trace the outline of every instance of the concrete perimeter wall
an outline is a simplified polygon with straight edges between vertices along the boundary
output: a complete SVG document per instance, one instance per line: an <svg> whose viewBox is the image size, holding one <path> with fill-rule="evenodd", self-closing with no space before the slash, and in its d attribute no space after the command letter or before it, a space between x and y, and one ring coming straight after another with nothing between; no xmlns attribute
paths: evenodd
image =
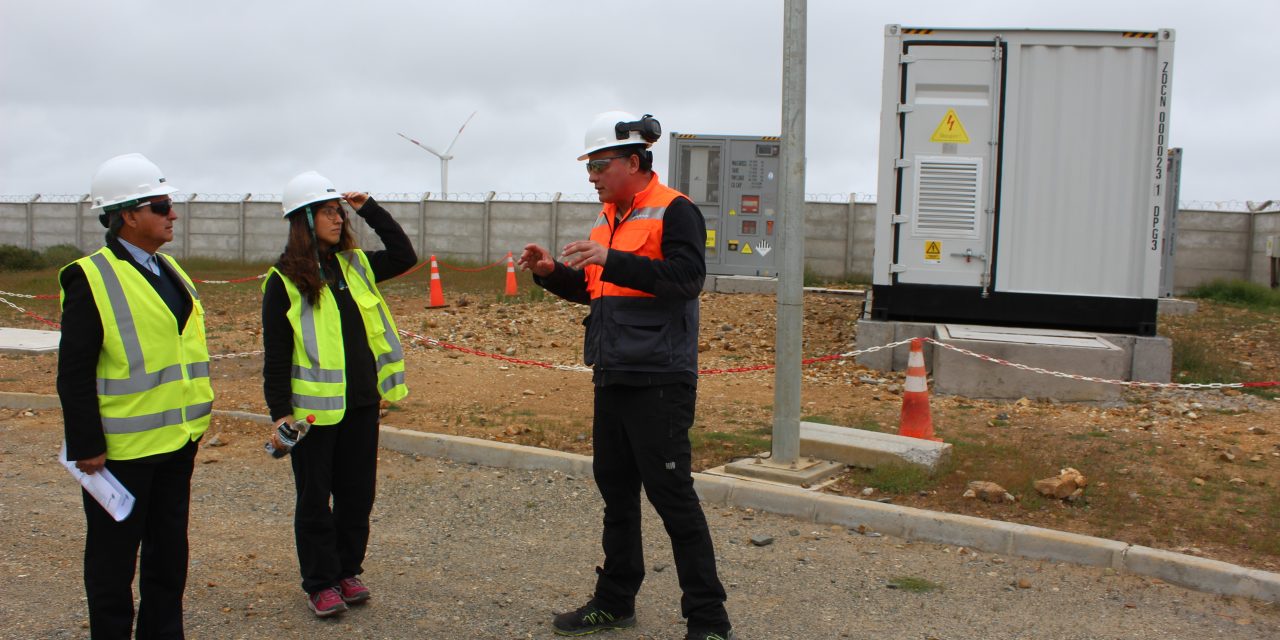
<svg viewBox="0 0 1280 640"><path fill-rule="evenodd" d="M558 195L548 201L500 200L491 195L484 200L470 201L421 199L380 201L404 227L420 255L483 263L493 262L533 241L555 249L570 241L586 237L599 208L599 203L560 200ZM1266 252L1267 236L1280 236L1280 212L1251 213L1183 209L1178 213L1174 266L1174 292L1183 292L1214 279L1243 279L1268 285L1270 272ZM273 261L287 238L278 200L255 200L250 196L204 200L198 195L175 204L179 217L175 224L175 240L164 250L183 259L194 256L243 261ZM857 202L851 197L849 202L805 202L805 263L809 271L823 277L857 279L870 278L874 242L875 202ZM27 202L0 202L0 242L38 250L57 244L72 244L89 253L103 244L103 230L82 196L31 197ZM370 229L358 220L356 227L361 247L376 249L382 246Z"/></svg>

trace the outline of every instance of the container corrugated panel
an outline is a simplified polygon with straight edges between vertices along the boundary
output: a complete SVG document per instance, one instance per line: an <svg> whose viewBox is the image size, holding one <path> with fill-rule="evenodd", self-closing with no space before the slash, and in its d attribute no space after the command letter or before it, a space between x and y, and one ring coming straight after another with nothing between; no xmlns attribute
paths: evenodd
<svg viewBox="0 0 1280 640"><path fill-rule="evenodd" d="M1152 176L1149 162L1154 136L1151 124L1155 98L1156 49L1152 48L1024 45L1010 59L1010 80L1007 85L1004 180L1002 189L997 281L1001 291L1143 297L1144 241L1149 232L1145 205Z"/></svg>

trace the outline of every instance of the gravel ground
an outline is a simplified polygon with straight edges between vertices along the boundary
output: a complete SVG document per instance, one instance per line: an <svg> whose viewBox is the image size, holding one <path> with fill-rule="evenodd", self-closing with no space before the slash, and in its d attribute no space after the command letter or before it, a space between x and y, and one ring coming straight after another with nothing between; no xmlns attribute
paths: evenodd
<svg viewBox="0 0 1280 640"><path fill-rule="evenodd" d="M224 445L201 450L194 478L191 531L192 557L186 604L187 632L191 638L550 638L552 613L574 608L588 599L599 554L600 501L590 478L482 467L383 451L379 464L379 489L365 579L375 593L372 602L335 620L319 621L307 611L300 591L292 542L292 482L287 464L269 460L260 450L264 426L217 417L211 431ZM711 506L708 511L731 616L741 639L860 638L962 639L1043 638L1280 638L1280 607L1198 593L1153 580L1088 568L1018 559L884 537L873 537L763 513ZM83 523L79 493L54 457L62 434L59 411L0 418L0 520L6 533L1 543L0 638L87 638L87 620L81 578ZM617 640L683 638L676 579L667 542L656 515L649 509L645 526L650 574L638 602L638 628L606 635ZM942 587L926 593L888 586L899 578L921 578ZM751 537L773 536L768 546L753 546Z"/></svg>

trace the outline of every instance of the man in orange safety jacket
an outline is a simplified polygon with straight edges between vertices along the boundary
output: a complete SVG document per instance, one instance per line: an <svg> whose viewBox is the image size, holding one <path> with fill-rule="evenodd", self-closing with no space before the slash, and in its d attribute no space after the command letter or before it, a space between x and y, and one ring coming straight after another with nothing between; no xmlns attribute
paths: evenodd
<svg viewBox="0 0 1280 640"><path fill-rule="evenodd" d="M541 245L526 245L518 263L533 273L536 284L567 300L590 305L584 344L585 363L592 366L595 391L593 423L594 477L605 504L602 541L605 559L598 576L593 599L579 609L554 617L556 634L575 635L635 626L635 598L644 577L639 493L642 486L670 534L682 596L681 608L688 625L687 640L724 640L732 636L708 525L693 487L689 430L693 422L696 397L700 293L704 282L706 228L701 212L686 196L662 184L653 170L650 146L662 134L656 118L614 111L600 114L588 130L582 159L603 206L588 239L568 243L558 261Z"/></svg>

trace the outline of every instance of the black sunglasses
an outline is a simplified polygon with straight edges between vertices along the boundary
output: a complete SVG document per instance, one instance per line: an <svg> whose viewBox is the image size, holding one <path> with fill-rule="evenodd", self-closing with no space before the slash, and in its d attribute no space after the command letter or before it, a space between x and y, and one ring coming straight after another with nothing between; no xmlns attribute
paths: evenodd
<svg viewBox="0 0 1280 640"><path fill-rule="evenodd" d="M140 209L146 207L150 207L151 212L160 216L165 216L169 215L173 204L172 200L165 200L158 202L144 202L139 204L135 209Z"/></svg>
<svg viewBox="0 0 1280 640"><path fill-rule="evenodd" d="M599 174L606 170L611 162L616 159L628 158L630 154L626 155L617 155L590 160L586 162L586 167L589 174Z"/></svg>

